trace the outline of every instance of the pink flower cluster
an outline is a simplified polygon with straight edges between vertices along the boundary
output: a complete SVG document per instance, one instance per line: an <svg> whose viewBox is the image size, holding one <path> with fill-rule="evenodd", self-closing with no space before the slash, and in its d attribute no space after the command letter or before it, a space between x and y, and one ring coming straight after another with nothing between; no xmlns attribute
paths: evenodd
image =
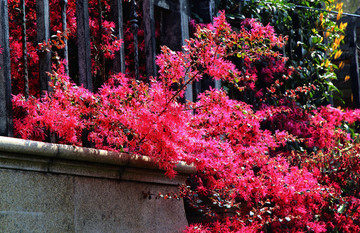
<svg viewBox="0 0 360 233"><path fill-rule="evenodd" d="M26 10L27 63L29 74L29 84L30 94L38 96L40 92L39 88L38 69L39 63L38 50L45 49L52 50L52 53L59 52L59 48L63 45L64 36L69 40L69 44L76 45L76 29L77 25L76 20L76 1L69 0L66 11L67 23L67 30L65 33L62 29L61 8L60 1L49 1L51 36L51 40L42 42L38 44L36 37L36 1L32 0L25 0ZM100 55L107 59L113 59L115 51L120 49L122 41L114 35L115 24L105 19L105 15L110 13L110 6L106 0L101 0L101 8L99 4L100 1L94 0L89 0L89 20L91 39L92 72L94 76L101 71L108 73L108 70L104 71L105 67L101 60ZM21 11L20 0L9 0L9 28L11 56L11 67L12 83L13 89L16 94L23 93L24 89L23 78L24 71L23 62L22 32ZM100 11L102 12L101 21L101 25L100 22ZM74 53L69 56L77 56Z"/></svg>
<svg viewBox="0 0 360 233"><path fill-rule="evenodd" d="M14 96L13 102L17 117L14 121L17 134L24 138L42 140L50 133L58 138L59 142L81 146L84 129L89 132L88 139L98 148L150 156L155 159L171 178L176 175L174 167L178 161L193 163L198 169L197 174L191 177L187 186L182 187L182 194L202 215L202 220L190 225L187 232L358 232L360 224L360 156L360 146L355 127L360 117L359 111L345 111L328 106L315 109L305 109L297 105L294 98L279 95L282 101L264 101L256 106L238 100L230 99L226 91L212 89L199 95L196 103L180 103L178 98L183 96L187 84L200 79L206 74L214 78L229 82L240 90L251 89L260 96L274 97L272 89L258 83L260 79L281 91L282 82L292 73L284 67L284 60L275 49L284 43L283 38L277 37L270 26L264 26L254 20L245 20L238 32L234 32L226 21L223 11L210 25L197 28L194 38L188 40L183 52L175 52L164 46L157 60L160 75L147 83L140 82L118 73L102 85L98 92L92 93L81 87L76 86L64 73L61 65L52 72L53 91L40 98L31 97L26 102L22 95ZM239 68L230 60L235 57L242 60L244 66Z"/></svg>

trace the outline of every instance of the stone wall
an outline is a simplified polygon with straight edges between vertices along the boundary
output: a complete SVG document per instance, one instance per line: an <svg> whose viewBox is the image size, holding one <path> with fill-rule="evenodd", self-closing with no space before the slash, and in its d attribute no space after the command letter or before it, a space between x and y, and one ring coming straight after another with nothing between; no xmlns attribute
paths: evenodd
<svg viewBox="0 0 360 233"><path fill-rule="evenodd" d="M187 225L184 208L182 200L169 200L150 198L145 198L143 193L160 193L177 192L177 186L185 181L186 177L195 171L193 167L182 164L177 165L178 176L174 179L168 179L161 170L157 169L157 165L147 157L140 157L100 150L37 142L5 137L0 137L0 232L122 232L181 232Z"/></svg>

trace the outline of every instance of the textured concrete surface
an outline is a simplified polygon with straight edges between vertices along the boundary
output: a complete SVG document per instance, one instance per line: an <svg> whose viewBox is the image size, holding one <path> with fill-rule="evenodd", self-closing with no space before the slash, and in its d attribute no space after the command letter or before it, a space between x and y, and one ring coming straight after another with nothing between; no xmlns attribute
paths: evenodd
<svg viewBox="0 0 360 233"><path fill-rule="evenodd" d="M124 153L120 153L103 150L88 148L59 144L48 143L29 140L25 140L16 138L0 136L0 156L2 155L11 154L11 158L21 157L24 155L31 156L31 161L36 159L49 160L50 164L56 161L65 161L67 160L100 164L106 164L140 168L153 169L158 170L158 165L150 158L146 156L141 156ZM176 167L175 170L180 173L189 174L196 172L195 167L187 165L183 162L179 162ZM21 160L25 160L22 157Z"/></svg>
<svg viewBox="0 0 360 233"><path fill-rule="evenodd" d="M25 146L20 149L10 145L2 146L0 141L0 233L13 232L82 232L86 233L117 232L127 233L150 232L181 232L187 224L184 208L182 200L147 199L143 194L149 192L153 194L174 192L178 191L177 186L185 181L188 174L180 173L173 181L164 176L164 171L155 168L154 163L147 167L148 162L128 161L123 166L124 156L120 156L120 162L114 160L115 155L108 161L95 162L94 156L86 162L86 154L81 154L78 161L74 155L71 160L52 153L53 148L58 149L58 145L49 145L41 144L42 147L30 147L28 154ZM35 146L39 144L18 141L17 143ZM92 150L93 156L97 153L106 153ZM191 171L190 167L185 167L185 171ZM52 149L47 151L44 146ZM74 149L80 151L79 147Z"/></svg>
<svg viewBox="0 0 360 233"><path fill-rule="evenodd" d="M0 232L71 232L74 227L74 223L72 213L74 213L73 196L74 187L73 182L74 177L66 176L52 175L30 172L25 172L13 170L0 170Z"/></svg>
<svg viewBox="0 0 360 233"><path fill-rule="evenodd" d="M76 189L75 193L76 207L76 215L75 228L76 232L172 232L180 232L187 224L184 211L183 202L179 200L148 199L143 197L143 191L152 193L176 191L176 187L170 187L140 183L124 182L120 183L113 181L108 182L98 179L90 179L76 179Z"/></svg>
<svg viewBox="0 0 360 233"><path fill-rule="evenodd" d="M182 200L169 200L144 198L143 192L159 193L177 192L177 186L171 186L139 182L119 181L108 179L53 174L28 171L19 171L8 169L0 169L0 232L97 232L181 232L187 224Z"/></svg>

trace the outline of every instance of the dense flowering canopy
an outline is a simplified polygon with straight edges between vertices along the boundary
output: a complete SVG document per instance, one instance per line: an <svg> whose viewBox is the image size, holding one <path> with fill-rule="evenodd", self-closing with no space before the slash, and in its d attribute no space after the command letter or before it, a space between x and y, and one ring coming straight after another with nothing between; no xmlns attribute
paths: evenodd
<svg viewBox="0 0 360 233"><path fill-rule="evenodd" d="M245 19L236 33L226 21L224 13L220 13L212 24L197 28L194 38L188 40L182 52L175 52L164 46L157 58L160 73L148 83L139 82L120 74L113 75L95 94L74 84L65 74L61 64L51 73L53 90L40 98L31 97L27 100L21 95L14 96L13 103L18 117L13 121L18 136L29 139L44 140L49 133L57 137L59 142L82 146L84 131L88 131L88 139L97 148L147 155L155 159L171 178L175 175L174 166L180 160L195 164L199 172L190 179L189 186L182 187L182 193L192 206L198 208L203 220L188 227L187 232L355 232L360 231L360 198L359 193L360 151L359 140L354 128L360 116L359 111L345 111L328 106L315 109L305 109L295 104L296 96L304 90L282 90L281 83L290 77L293 70L285 68L285 59L276 49L284 45L284 38L276 36L271 26L264 26L252 19ZM238 100L230 99L226 91L213 89L199 95L196 103L180 103L179 98L183 96L187 84L200 79L205 75L230 83L240 91L251 90L257 101L256 106ZM240 60L243 66L237 66L231 61Z"/></svg>

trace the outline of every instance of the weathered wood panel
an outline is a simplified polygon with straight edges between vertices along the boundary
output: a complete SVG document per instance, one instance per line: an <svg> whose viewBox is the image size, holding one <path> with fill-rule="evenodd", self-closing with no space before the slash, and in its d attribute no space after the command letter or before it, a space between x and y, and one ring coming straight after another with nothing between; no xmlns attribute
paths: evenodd
<svg viewBox="0 0 360 233"><path fill-rule="evenodd" d="M88 0L76 0L76 8L77 30L77 37L78 53L79 75L79 84L82 85L89 90L92 91L93 87L91 71L91 55L90 38L89 17L89 13Z"/></svg>
<svg viewBox="0 0 360 233"><path fill-rule="evenodd" d="M5 136L12 136L13 133L12 130L11 95L11 79L10 60L9 35L8 12L7 0L0 0L0 62L0 135Z"/></svg>
<svg viewBox="0 0 360 233"><path fill-rule="evenodd" d="M131 2L131 17L130 15L131 21L130 19L132 33L133 33L134 52L134 65L135 79L139 80L140 75L139 74L139 62L138 43L138 16L136 10L136 2L137 1L133 0Z"/></svg>
<svg viewBox="0 0 360 233"><path fill-rule="evenodd" d="M123 11L122 0L112 0L110 1L111 9L111 15L115 23L115 32L114 32L117 38L122 40L123 41L124 41L123 22ZM125 73L125 46L123 43L119 51L115 53L115 58L113 62L112 72L116 73L120 72Z"/></svg>
<svg viewBox="0 0 360 233"><path fill-rule="evenodd" d="M156 5L157 4L162 3L159 5L168 6L169 9L163 8L161 15L160 31L161 31L160 39L161 43L167 46L171 49L177 51L181 51L182 47L185 43L185 39L189 39L189 23L190 5L188 0L169 0L167 1L157 1ZM185 99L189 101L193 101L193 84L188 84L185 94ZM185 77L185 83L188 79L188 77Z"/></svg>
<svg viewBox="0 0 360 233"><path fill-rule="evenodd" d="M29 79L28 74L27 55L27 46L26 27L26 12L25 8L26 8L25 4L25 0L21 0L20 3L21 7L22 35L22 40L23 56L23 60L24 80L24 95L27 100L29 97Z"/></svg>
<svg viewBox="0 0 360 233"><path fill-rule="evenodd" d="M155 24L154 0L144 0L143 3L143 12L144 18L143 16L145 31L145 42L146 64L146 70L148 77L150 76L154 76L157 74L157 70L155 62L156 50L155 26Z"/></svg>
<svg viewBox="0 0 360 233"><path fill-rule="evenodd" d="M349 34L348 34L350 41L350 51L352 55L350 58L350 76L352 85L353 99L353 107L356 108L360 108L360 94L359 92L360 90L359 62L359 59L357 45L358 41L357 40L357 24L356 22L351 25L351 30Z"/></svg>
<svg viewBox="0 0 360 233"><path fill-rule="evenodd" d="M192 12L199 16L203 21L203 23L208 24L206 23L211 23L214 16L214 12L215 4L214 0L199 0L197 1L193 1ZM202 80L198 81L194 83L194 98L197 98L198 94L205 91L210 89L210 87L218 89L222 88L221 87L221 80L215 80L207 75L205 75ZM239 10L240 10L242 2L239 5Z"/></svg>
<svg viewBox="0 0 360 233"><path fill-rule="evenodd" d="M60 0L61 10L61 11L62 29L65 34L67 33L67 17L66 13L68 2L67 0ZM68 76L69 74L69 54L68 45L68 41L66 37L63 38L64 43L63 54L64 58L67 63L65 65L65 72Z"/></svg>
<svg viewBox="0 0 360 233"><path fill-rule="evenodd" d="M36 17L37 27L37 39L38 43L48 42L50 39L50 29L49 6L49 0L36 0L36 11L37 19ZM46 73L51 71L51 51L46 49L39 52L39 71L40 85L41 91L50 91L49 83L50 79L49 75Z"/></svg>

